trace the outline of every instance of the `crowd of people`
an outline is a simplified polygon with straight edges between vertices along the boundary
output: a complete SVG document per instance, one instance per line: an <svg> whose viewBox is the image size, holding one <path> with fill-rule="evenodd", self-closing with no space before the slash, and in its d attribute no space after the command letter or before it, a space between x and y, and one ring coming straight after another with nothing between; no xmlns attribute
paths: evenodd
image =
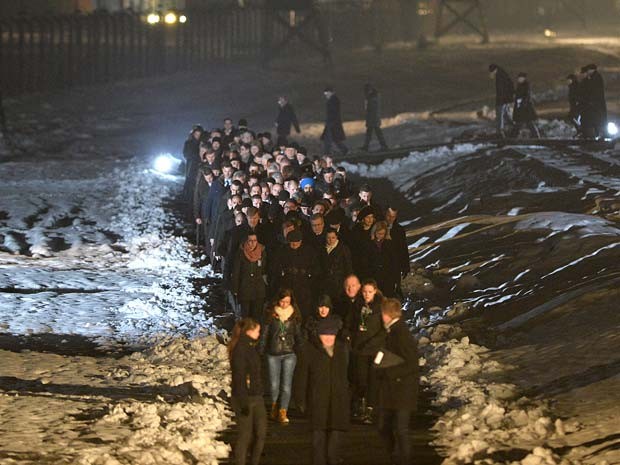
<svg viewBox="0 0 620 465"><path fill-rule="evenodd" d="M351 420L370 425L377 423L395 464L409 463L408 426L417 396L418 372L415 340L401 317L401 279L411 270L404 228L398 223L398 209L392 204L378 205L369 184L356 188L343 167L335 165L333 156L310 157L305 148L288 139L291 129L298 129L297 117L285 97L281 97L276 142L268 132L255 133L243 119L235 126L230 118L223 119L223 127L209 131L195 125L183 147L187 166L184 193L190 215L213 267L221 271L229 302L237 318L229 346L232 372L232 405L239 431L234 450L235 464L246 464L248 452L253 465L260 461L268 420L284 425L290 422L288 414L292 399L299 412L310 417L314 465L341 463L339 443ZM267 413L263 398L263 367L266 373L270 409ZM333 142L339 139L327 126L324 135ZM377 124L371 128L383 139ZM333 95L326 95L328 110Z"/></svg>
<svg viewBox="0 0 620 465"><path fill-rule="evenodd" d="M580 68L580 72L576 74L569 74L567 78L569 109L568 119L575 128L575 137L587 139L597 139L607 137L607 110L605 97L604 82L595 64L590 64ZM517 85L515 86L509 74L501 67L496 64L490 64L489 69L491 78L495 80L496 88L496 125L497 135L502 138L518 136L522 128L526 126L532 138L540 138L540 132L536 124L537 116L533 103L530 86L527 74L522 72L517 75ZM512 125L511 131L507 131L507 125ZM512 118L510 112L512 106Z"/></svg>

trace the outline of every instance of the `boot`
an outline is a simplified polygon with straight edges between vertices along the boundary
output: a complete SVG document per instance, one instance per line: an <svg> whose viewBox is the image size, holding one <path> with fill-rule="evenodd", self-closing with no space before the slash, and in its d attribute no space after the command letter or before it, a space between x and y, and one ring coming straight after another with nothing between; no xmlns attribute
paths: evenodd
<svg viewBox="0 0 620 465"><path fill-rule="evenodd" d="M277 403L273 402L271 406L270 419L274 421L276 421L278 418L278 410Z"/></svg>
<svg viewBox="0 0 620 465"><path fill-rule="evenodd" d="M287 410L285 409L279 409L278 414L278 422L282 424L288 424L289 422L289 420L287 416Z"/></svg>

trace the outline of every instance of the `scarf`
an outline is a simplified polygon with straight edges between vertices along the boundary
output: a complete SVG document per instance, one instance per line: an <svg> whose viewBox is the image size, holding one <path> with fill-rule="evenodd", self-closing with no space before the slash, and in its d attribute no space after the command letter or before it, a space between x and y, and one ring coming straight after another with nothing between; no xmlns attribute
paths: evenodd
<svg viewBox="0 0 620 465"><path fill-rule="evenodd" d="M254 250L250 250L247 241L243 243L242 248L244 254L248 261L254 263L261 259L262 254L264 247L262 244L258 243Z"/></svg>
<svg viewBox="0 0 620 465"><path fill-rule="evenodd" d="M282 307L276 305L274 309L274 311L277 316L282 322L286 321L293 315L294 309L291 304L285 308L280 308Z"/></svg>
<svg viewBox="0 0 620 465"><path fill-rule="evenodd" d="M326 248L327 254L329 254L338 246L339 242L337 239L335 245L331 246L327 245L325 246Z"/></svg>

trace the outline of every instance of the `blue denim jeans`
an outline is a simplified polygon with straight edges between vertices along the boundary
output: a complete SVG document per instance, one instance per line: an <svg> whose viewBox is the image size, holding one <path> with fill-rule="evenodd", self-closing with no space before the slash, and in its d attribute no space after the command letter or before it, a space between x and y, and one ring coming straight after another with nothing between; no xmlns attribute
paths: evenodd
<svg viewBox="0 0 620 465"><path fill-rule="evenodd" d="M292 385L293 377L296 364L297 358L295 353L281 355L267 355L268 370L269 374L271 399L273 403L279 402L279 408L288 410L291 397Z"/></svg>

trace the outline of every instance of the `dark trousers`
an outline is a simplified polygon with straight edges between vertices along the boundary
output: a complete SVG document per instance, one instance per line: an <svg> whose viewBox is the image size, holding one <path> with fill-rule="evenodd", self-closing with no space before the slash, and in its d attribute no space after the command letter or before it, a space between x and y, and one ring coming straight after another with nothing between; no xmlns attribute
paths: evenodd
<svg viewBox="0 0 620 465"><path fill-rule="evenodd" d="M377 391L375 371L372 366L373 358L375 357L363 355L354 354L352 358L352 373L354 392L357 399L362 398L366 398L368 406L373 407L376 402L376 389Z"/></svg>
<svg viewBox="0 0 620 465"><path fill-rule="evenodd" d="M252 318L259 322L263 313L263 308L264 300L242 300L238 301L240 309L242 318L248 317Z"/></svg>
<svg viewBox="0 0 620 465"><path fill-rule="evenodd" d="M313 465L336 465L339 461L339 449L341 432L332 430L314 430L312 438L313 452Z"/></svg>
<svg viewBox="0 0 620 465"><path fill-rule="evenodd" d="M253 465L259 465L264 446L267 429L267 414L262 396L252 396L248 398L247 412L242 412L242 405L238 398L232 398L232 406L235 413L235 419L238 429L237 440L234 446L234 461L235 465L245 465L247 461L247 455L251 446L251 454L250 463Z"/></svg>
<svg viewBox="0 0 620 465"><path fill-rule="evenodd" d="M337 141L333 139L332 130L326 127L323 136L323 154L331 154L332 144L335 144L343 155L347 154L349 149L348 148L343 141Z"/></svg>
<svg viewBox="0 0 620 465"><path fill-rule="evenodd" d="M368 149L370 142L372 138L373 131L375 132L378 140L382 149L386 149L387 145L381 128L380 126L367 126L366 132L365 139L363 146L364 149Z"/></svg>
<svg viewBox="0 0 620 465"><path fill-rule="evenodd" d="M514 137L518 137L521 130L523 126L527 127L530 133L530 138L540 138L540 133L534 121L529 121L525 122L514 123L514 127L511 135Z"/></svg>
<svg viewBox="0 0 620 465"><path fill-rule="evenodd" d="M385 444L393 464L404 465L410 465L410 454L409 423L411 412L408 410L398 410L381 408L379 412L378 422L379 432Z"/></svg>

